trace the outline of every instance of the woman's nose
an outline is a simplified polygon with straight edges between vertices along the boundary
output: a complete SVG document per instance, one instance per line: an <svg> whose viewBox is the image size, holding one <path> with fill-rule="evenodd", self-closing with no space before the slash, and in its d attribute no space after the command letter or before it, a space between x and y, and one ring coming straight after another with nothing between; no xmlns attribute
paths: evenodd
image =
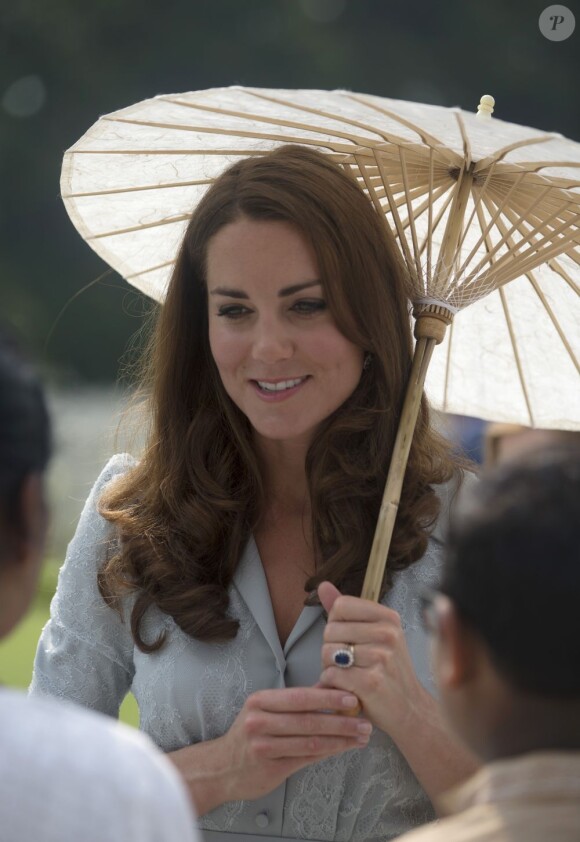
<svg viewBox="0 0 580 842"><path fill-rule="evenodd" d="M257 325L252 345L253 357L258 360L269 363L275 362L280 359L288 359L294 352L294 343L284 325L278 320L271 318L263 320Z"/></svg>

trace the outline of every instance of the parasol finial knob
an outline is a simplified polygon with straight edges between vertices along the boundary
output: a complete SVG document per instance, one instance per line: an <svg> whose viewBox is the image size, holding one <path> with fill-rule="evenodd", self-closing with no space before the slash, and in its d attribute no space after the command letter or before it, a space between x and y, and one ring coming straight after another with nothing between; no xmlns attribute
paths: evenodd
<svg viewBox="0 0 580 842"><path fill-rule="evenodd" d="M481 97L478 107L476 116L481 119L485 120L489 120L494 110L495 102L494 98L489 95L485 95Z"/></svg>

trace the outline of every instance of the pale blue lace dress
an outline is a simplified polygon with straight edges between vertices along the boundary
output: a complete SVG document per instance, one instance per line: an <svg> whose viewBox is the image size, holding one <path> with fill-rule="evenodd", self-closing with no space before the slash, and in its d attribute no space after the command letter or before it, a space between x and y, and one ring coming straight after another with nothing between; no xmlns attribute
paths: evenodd
<svg viewBox="0 0 580 842"><path fill-rule="evenodd" d="M162 628L167 634L167 644L153 655L142 654L133 644L129 624L104 604L96 586L96 571L103 558L105 544L115 538L112 526L97 513L96 503L106 483L135 462L129 455L113 456L99 477L87 501L59 576L57 592L51 606L51 619L41 633L30 694L62 697L116 717L122 700L131 689L140 708L140 727L166 752L223 735L231 725L248 695L262 688L312 685L318 680L324 619L320 607L305 607L284 647L280 646L263 568L253 538L248 542L231 589L231 613L241 622L237 638L225 644L203 643L188 637L168 616L153 608L148 613L146 632L153 640ZM201 827L209 831L315 840L386 841L434 817L432 806L400 752L386 734L375 728L367 747L327 759L294 774L275 791L256 801L229 802L200 818ZM421 625L419 596L423 586L435 586L440 572L441 534L436 530L422 559L400 574L384 603L399 611L416 671L425 688L434 692L428 662L428 644ZM125 617L130 613L131 602L127 601ZM217 840L222 833L206 835Z"/></svg>

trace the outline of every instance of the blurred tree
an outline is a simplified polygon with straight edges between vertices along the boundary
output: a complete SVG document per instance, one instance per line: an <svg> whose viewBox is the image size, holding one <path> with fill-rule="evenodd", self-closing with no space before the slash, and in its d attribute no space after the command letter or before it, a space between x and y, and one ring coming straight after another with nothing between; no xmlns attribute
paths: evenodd
<svg viewBox="0 0 580 842"><path fill-rule="evenodd" d="M109 381L117 375L118 362L149 304L112 272L78 296L78 292L108 269L84 244L68 220L57 191L62 155L100 115L162 92L175 92L234 84L274 87L341 88L474 109L483 93L495 95L497 117L580 138L580 120L576 89L580 68L579 29L565 42L549 42L538 30L538 16L548 3L531 0L496 0L467 4L457 0L436 4L428 0L411 0L397 4L373 0L217 0L207 3L190 0L96 0L82 4L76 0L23 0L0 7L0 285L2 310L24 332L30 344L60 376Z"/></svg>

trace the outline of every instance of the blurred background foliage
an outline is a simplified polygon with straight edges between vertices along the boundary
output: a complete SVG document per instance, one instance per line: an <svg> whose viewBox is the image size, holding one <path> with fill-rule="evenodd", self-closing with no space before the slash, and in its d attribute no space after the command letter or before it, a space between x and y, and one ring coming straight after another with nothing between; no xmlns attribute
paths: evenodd
<svg viewBox="0 0 580 842"><path fill-rule="evenodd" d="M577 90L580 67L580 7L568 2L578 21L577 31L565 42L550 42L539 33L538 16L548 3L531 0L487 0L483 2L412 0L396 4L387 0L180 0L91 0L19 0L0 5L0 285L2 314L18 328L40 362L57 383L110 382L117 377L120 360L151 305L105 266L82 240L69 222L58 194L62 155L100 115L155 95L236 84L265 87L344 88L386 96L475 109L483 92L496 96L496 116L580 139L580 114Z"/></svg>

